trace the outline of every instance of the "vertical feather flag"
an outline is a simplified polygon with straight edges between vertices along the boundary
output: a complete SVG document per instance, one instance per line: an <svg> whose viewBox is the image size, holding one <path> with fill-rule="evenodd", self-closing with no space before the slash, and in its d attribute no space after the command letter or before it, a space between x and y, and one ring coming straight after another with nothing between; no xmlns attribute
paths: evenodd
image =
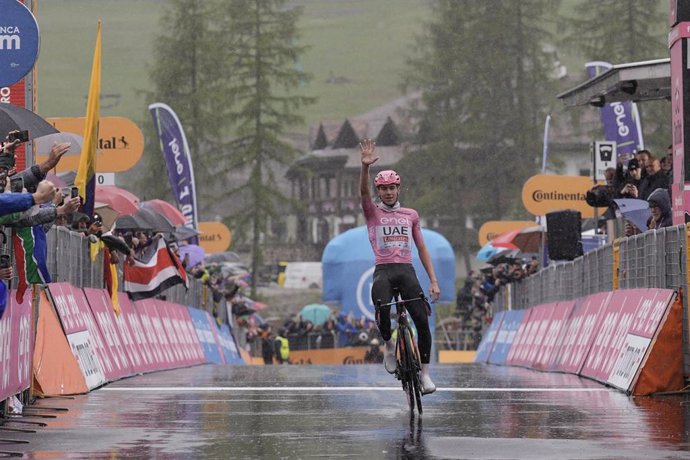
<svg viewBox="0 0 690 460"><path fill-rule="evenodd" d="M99 104L101 80L101 22L98 21L97 33L88 98L82 149L75 184L79 189L79 194L83 201L83 212L91 217L93 213L95 193L96 153L98 142L99 114Z"/></svg>
<svg viewBox="0 0 690 460"><path fill-rule="evenodd" d="M18 282L16 294L16 299L18 303L22 303L25 292L29 284L43 284L52 282L47 266L47 244L45 232L42 225L36 225L31 227L18 228L14 229L13 240L13 245L17 270Z"/></svg>

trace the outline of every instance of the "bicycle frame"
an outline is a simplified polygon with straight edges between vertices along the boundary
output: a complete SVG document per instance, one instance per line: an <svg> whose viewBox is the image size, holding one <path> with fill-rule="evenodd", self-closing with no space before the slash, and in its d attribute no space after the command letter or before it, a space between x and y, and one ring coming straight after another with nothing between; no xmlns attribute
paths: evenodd
<svg viewBox="0 0 690 460"><path fill-rule="evenodd" d="M420 356L417 345L412 333L412 329L409 323L407 312L405 305L411 302L419 301L428 302L422 292L417 298L405 300L401 299L399 292L395 291L394 301L386 304L378 304L377 309L395 305L396 309L397 334L396 343L396 360L397 362L395 374L396 378L401 381L402 387L406 394L411 412L414 413L415 405L420 415L422 414L422 390L420 374L421 368L421 363Z"/></svg>

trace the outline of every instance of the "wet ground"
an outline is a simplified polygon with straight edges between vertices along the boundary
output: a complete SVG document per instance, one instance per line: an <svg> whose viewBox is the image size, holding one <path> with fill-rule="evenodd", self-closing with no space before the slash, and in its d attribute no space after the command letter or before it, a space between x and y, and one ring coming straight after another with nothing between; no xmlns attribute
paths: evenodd
<svg viewBox="0 0 690 460"><path fill-rule="evenodd" d="M688 424L690 399L684 396L631 398L592 381L568 375L542 373L525 369L471 364L433 366L433 376L440 390L424 398L424 416L410 418L404 394L394 379L379 366L201 366L134 377L113 383L84 396L40 400L35 407L57 418L47 419L24 418L48 423L34 433L0 432L0 438L29 441L28 445L0 443L0 451L23 453L25 458L273 458L301 459L319 458L394 459L400 458L505 459L690 459ZM67 412L48 411L48 407L63 407Z"/></svg>

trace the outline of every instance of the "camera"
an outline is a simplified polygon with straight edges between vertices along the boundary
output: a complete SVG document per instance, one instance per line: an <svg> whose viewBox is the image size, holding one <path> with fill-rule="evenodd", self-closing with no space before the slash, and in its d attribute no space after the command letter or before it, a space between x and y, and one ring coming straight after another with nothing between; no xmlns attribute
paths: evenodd
<svg viewBox="0 0 690 460"><path fill-rule="evenodd" d="M10 191L14 193L19 193L23 192L24 186L24 182L22 177L14 177L10 179Z"/></svg>
<svg viewBox="0 0 690 460"><path fill-rule="evenodd" d="M1 256L0 254L0 269L7 268L11 267L11 262L10 255L6 254L2 254Z"/></svg>
<svg viewBox="0 0 690 460"><path fill-rule="evenodd" d="M77 187L72 187L70 192L70 196L71 198L75 198L79 197L79 188Z"/></svg>
<svg viewBox="0 0 690 460"><path fill-rule="evenodd" d="M9 133L7 137L8 141L12 142L19 139L20 143L28 142L29 138L29 133L28 129L23 131L14 131Z"/></svg>

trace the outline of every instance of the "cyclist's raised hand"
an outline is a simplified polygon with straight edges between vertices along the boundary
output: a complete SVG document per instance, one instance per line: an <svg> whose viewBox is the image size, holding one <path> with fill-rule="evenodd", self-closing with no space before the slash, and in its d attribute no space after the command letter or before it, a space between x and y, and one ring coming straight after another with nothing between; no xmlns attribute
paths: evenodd
<svg viewBox="0 0 690 460"><path fill-rule="evenodd" d="M374 156L375 146L375 141L366 138L361 140L359 144L361 153L361 163L366 165L370 165L376 162L379 158L378 156Z"/></svg>

